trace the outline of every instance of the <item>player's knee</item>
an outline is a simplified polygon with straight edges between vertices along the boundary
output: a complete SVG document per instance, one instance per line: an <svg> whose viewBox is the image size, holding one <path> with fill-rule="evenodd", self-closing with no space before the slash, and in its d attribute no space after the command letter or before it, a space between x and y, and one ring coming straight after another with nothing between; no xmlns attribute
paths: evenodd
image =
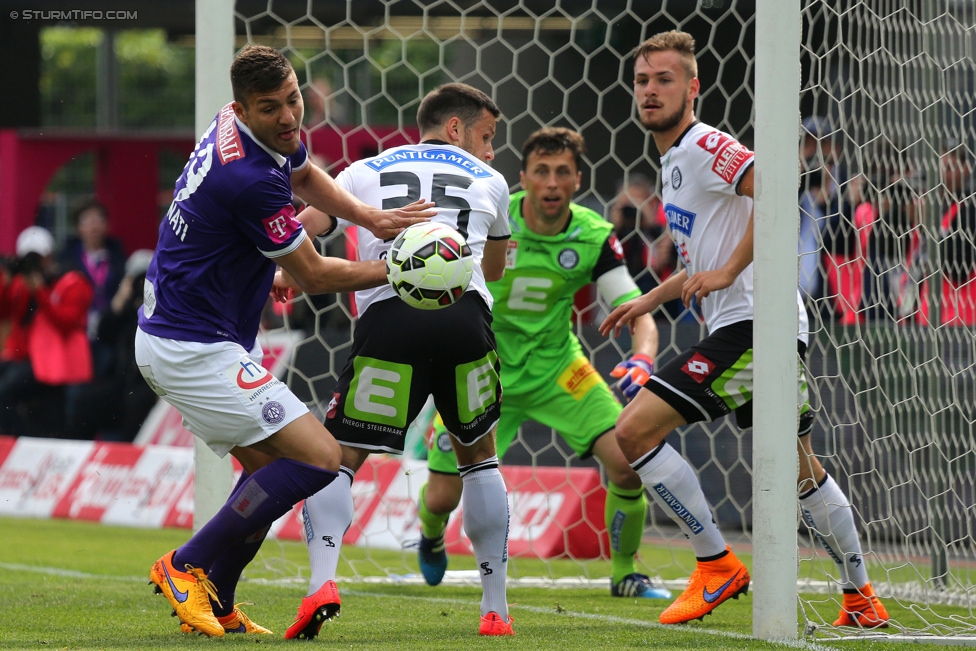
<svg viewBox="0 0 976 651"><path fill-rule="evenodd" d="M618 445L628 461L633 461L635 456L639 454L640 449L646 445L647 432L645 426L633 411L624 410L618 417L615 434Z"/></svg>
<svg viewBox="0 0 976 651"><path fill-rule="evenodd" d="M459 476L446 475L432 472L429 477L424 496L425 505L430 512L436 514L443 514L452 512L459 506L462 492L462 483Z"/></svg>
<svg viewBox="0 0 976 651"><path fill-rule="evenodd" d="M306 462L317 467L334 472L338 472L342 456L341 446L331 435L321 438L314 451L310 451L309 458Z"/></svg>

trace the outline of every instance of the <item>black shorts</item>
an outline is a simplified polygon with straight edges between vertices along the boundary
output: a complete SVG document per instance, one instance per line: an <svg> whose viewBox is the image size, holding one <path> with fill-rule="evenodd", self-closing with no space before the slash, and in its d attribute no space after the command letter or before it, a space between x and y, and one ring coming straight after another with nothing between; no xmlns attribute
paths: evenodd
<svg viewBox="0 0 976 651"><path fill-rule="evenodd" d="M500 368L494 334L491 329L491 313L483 298L475 291L467 291L458 303L442 309L429 311L414 308L395 297L371 305L357 323L350 356L341 374L326 416L325 425L341 444L370 450L402 453L407 427L417 416L430 394L448 430L467 446L492 430L499 418L501 397Z"/></svg>
<svg viewBox="0 0 976 651"><path fill-rule="evenodd" d="M710 421L734 412L738 427L744 429L752 426L753 368L753 323L750 319L718 329L656 371L643 387L661 398L682 415L688 423ZM798 436L810 433L814 418L809 402L806 377L802 362L805 358L806 344L797 340L799 360L797 383L798 401L800 411Z"/></svg>

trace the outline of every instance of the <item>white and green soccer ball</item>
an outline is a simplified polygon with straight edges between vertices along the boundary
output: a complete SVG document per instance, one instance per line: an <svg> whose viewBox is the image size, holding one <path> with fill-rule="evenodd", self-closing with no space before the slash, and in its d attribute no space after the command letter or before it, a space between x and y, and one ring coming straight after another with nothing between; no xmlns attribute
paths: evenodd
<svg viewBox="0 0 976 651"><path fill-rule="evenodd" d="M387 276L391 286L403 301L416 308L430 310L447 307L460 300L467 288L473 274L474 258L463 236L451 227L441 223L427 222L409 226L394 239L387 257Z"/></svg>

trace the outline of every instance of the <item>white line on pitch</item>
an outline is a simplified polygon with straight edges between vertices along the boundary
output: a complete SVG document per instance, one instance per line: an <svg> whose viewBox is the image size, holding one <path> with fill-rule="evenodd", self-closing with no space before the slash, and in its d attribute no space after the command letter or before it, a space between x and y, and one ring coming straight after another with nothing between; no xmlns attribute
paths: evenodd
<svg viewBox="0 0 976 651"><path fill-rule="evenodd" d="M649 621L565 610L556 613L553 609L522 605L514 605L513 609L548 615L558 614L564 616L601 621L609 623L649 628L676 630L672 627ZM67 569L0 562L0 568L15 571L28 572L82 579L116 580L120 581L145 582L148 578L133 576L115 576L82 572ZM478 605L478 601L421 596L379 593L343 588L343 594L375 598L391 598L460 605ZM687 629L688 633L709 635L734 639L753 640L752 636L731 632L700 628ZM783 641L775 643L790 648L807 649L813 651L832 651L827 647L800 640L796 641ZM272 581L260 581L266 585L282 587L283 583Z"/></svg>

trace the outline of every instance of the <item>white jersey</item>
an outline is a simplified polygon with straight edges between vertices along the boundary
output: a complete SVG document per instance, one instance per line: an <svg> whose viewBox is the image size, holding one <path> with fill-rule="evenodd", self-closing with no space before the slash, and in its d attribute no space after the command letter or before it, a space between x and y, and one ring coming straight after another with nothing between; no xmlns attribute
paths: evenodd
<svg viewBox="0 0 976 651"><path fill-rule="evenodd" d="M661 158L662 199L671 235L689 277L697 272L718 269L728 261L735 247L745 235L753 206L753 199L739 194L737 188L744 174L754 164L754 154L730 135L700 122L695 122ZM712 292L702 302L702 312L709 332L754 317L754 266L750 263L728 288ZM798 290L799 338L807 342L808 318Z"/></svg>
<svg viewBox="0 0 976 651"><path fill-rule="evenodd" d="M478 291L491 308L492 302L481 267L486 239L509 239L511 232L508 217L509 194L508 185L501 174L460 148L443 142L395 147L371 158L358 161L341 172L336 179L338 184L367 204L385 209L398 208L423 198L434 202L437 214L432 220L450 225L465 237L474 257L474 272L468 289ZM392 240L382 241L364 228L360 228L358 236L359 260L386 259ZM397 295L387 283L379 287L356 292L356 302L361 314L373 303Z"/></svg>

